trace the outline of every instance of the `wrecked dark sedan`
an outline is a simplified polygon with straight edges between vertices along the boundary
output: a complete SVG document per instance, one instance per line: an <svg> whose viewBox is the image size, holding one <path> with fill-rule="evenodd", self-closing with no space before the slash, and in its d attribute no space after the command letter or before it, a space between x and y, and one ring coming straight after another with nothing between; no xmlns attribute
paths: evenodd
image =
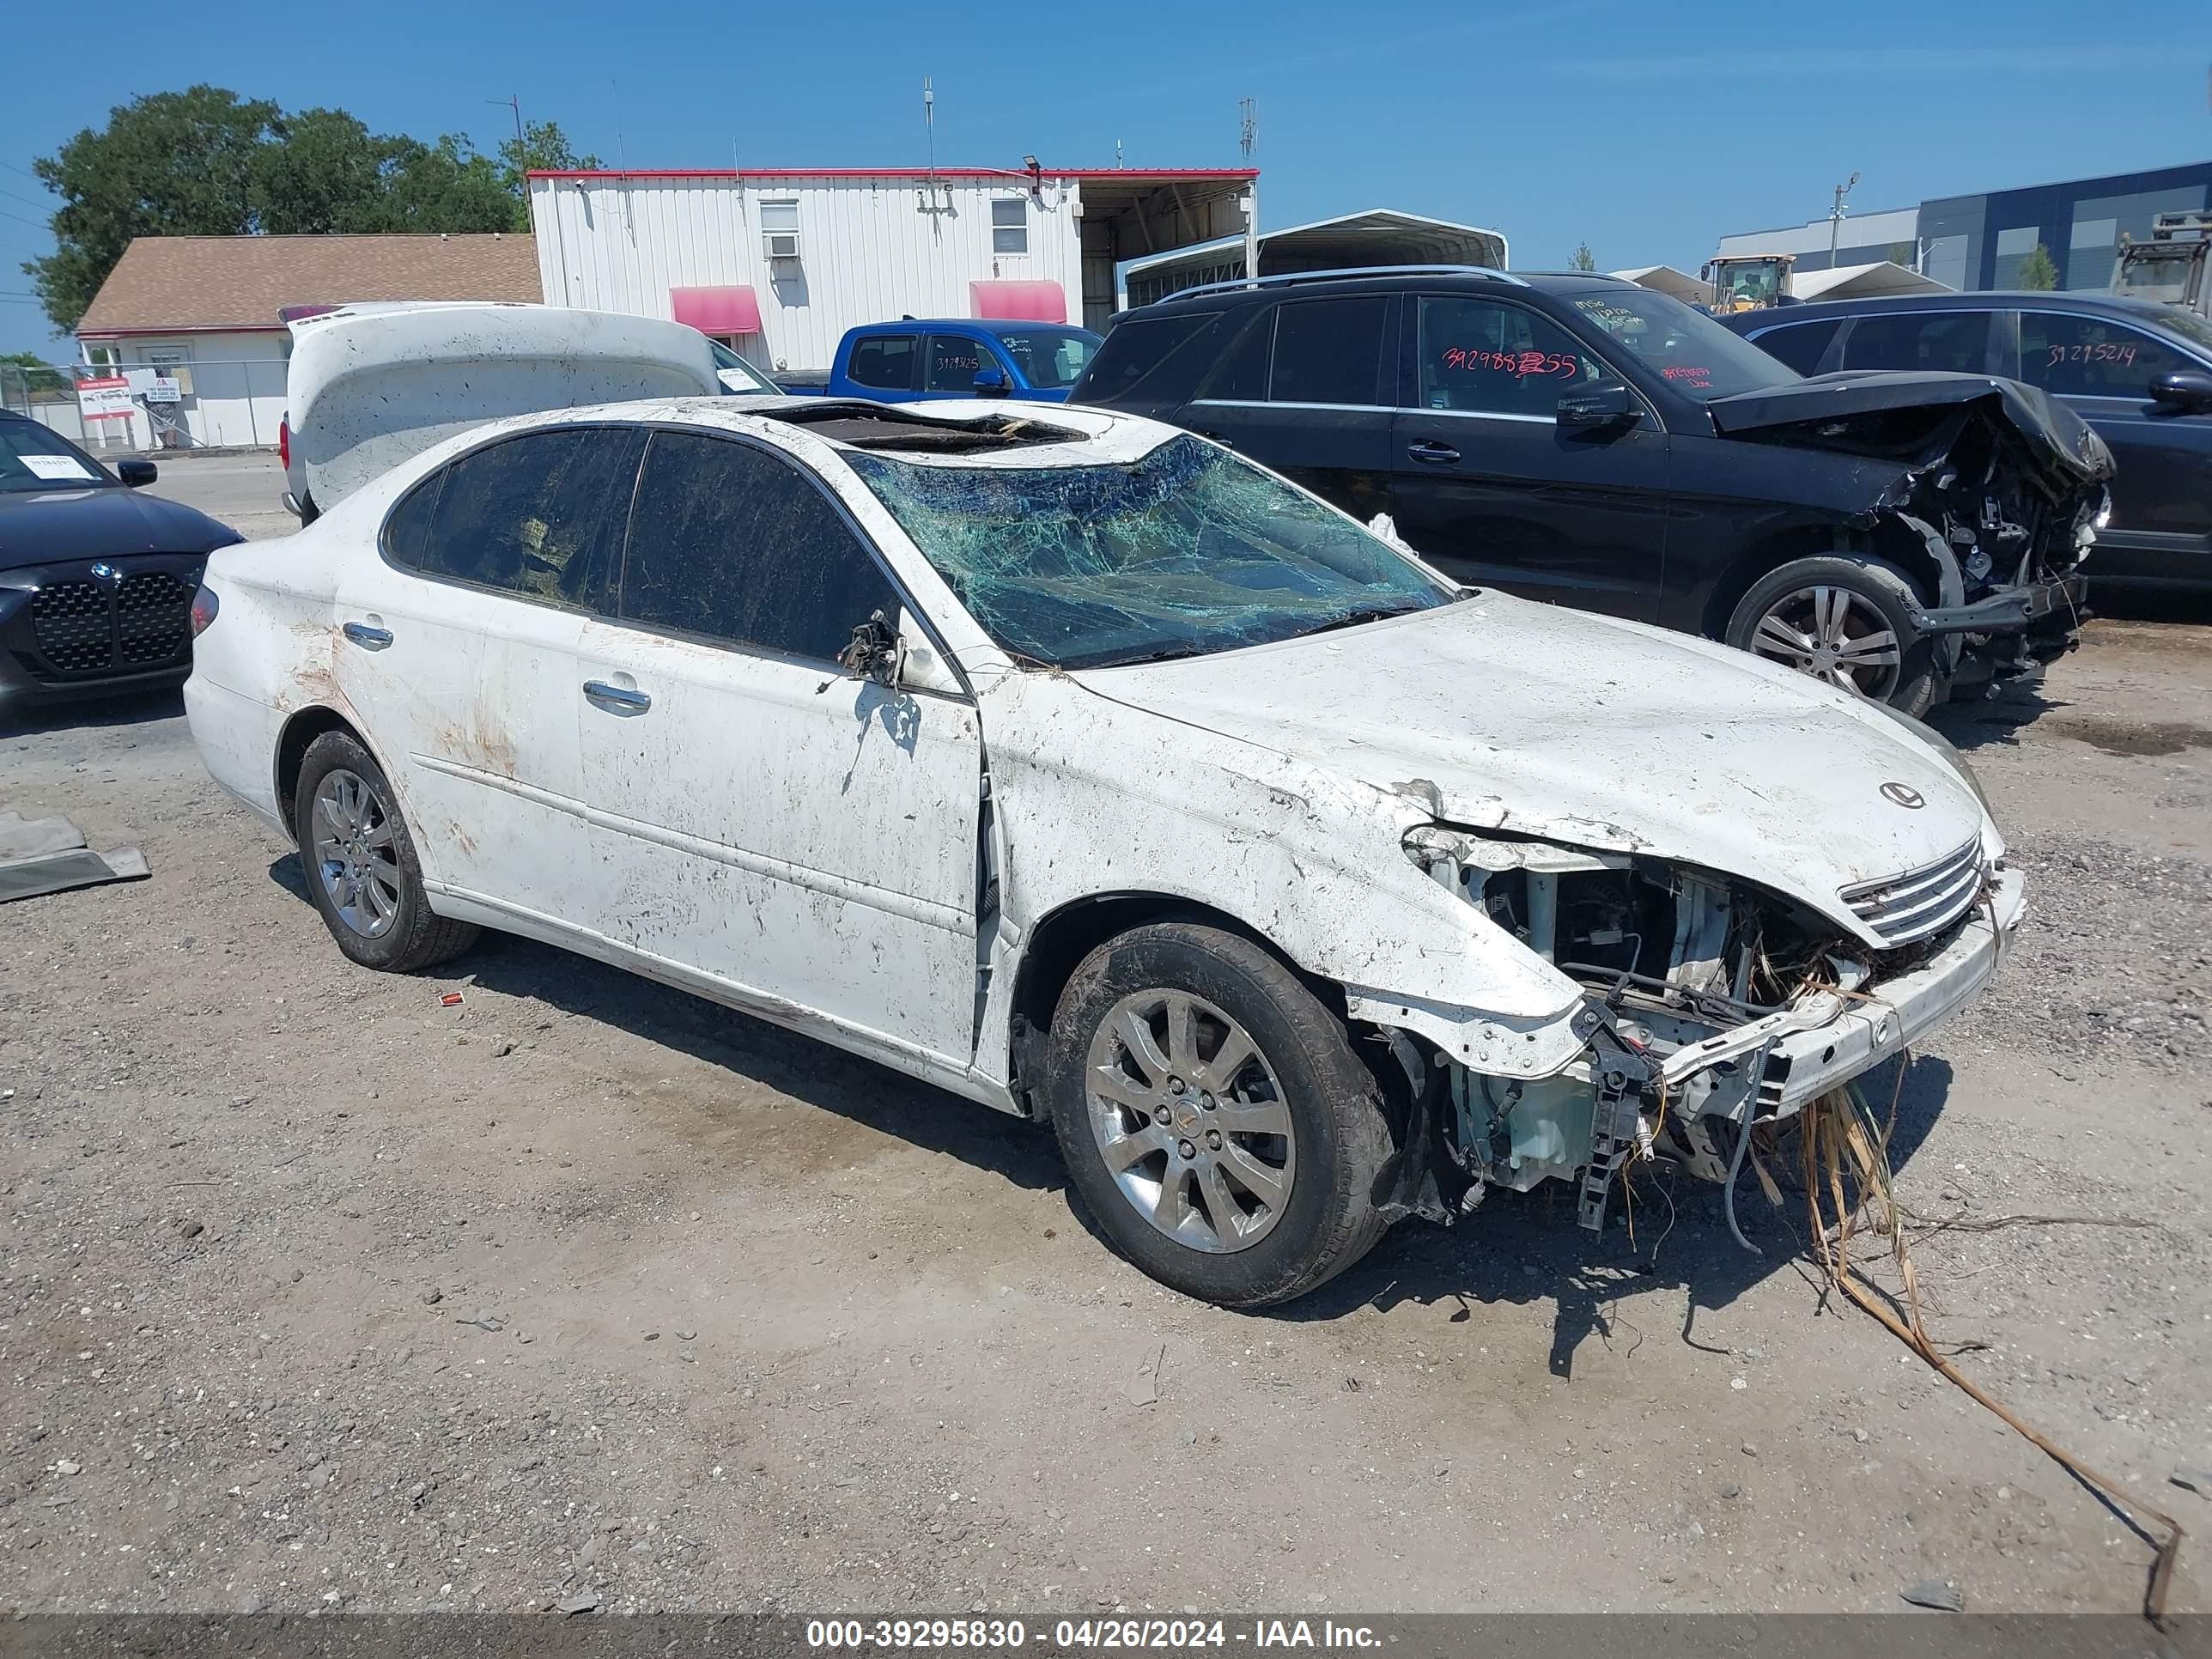
<svg viewBox="0 0 2212 1659"><path fill-rule="evenodd" d="M33 705L179 686L191 670L190 608L208 552L242 539L235 531L187 506L141 493L137 486L155 481L155 464L135 457L119 462L119 477L86 452L33 419L0 410L0 719Z"/></svg>
<svg viewBox="0 0 2212 1659"><path fill-rule="evenodd" d="M1717 638L1916 714L1953 693L2033 669L2070 647L2084 615L2080 565L2108 507L2109 451L2076 416L2033 388L1983 374L1845 373L1802 378L1698 311L1616 278L1447 268L1363 275L1315 273L1195 289L1121 317L1073 392L1074 400L1164 418L1235 448L1369 520L1386 514L1404 543L1459 580Z"/></svg>

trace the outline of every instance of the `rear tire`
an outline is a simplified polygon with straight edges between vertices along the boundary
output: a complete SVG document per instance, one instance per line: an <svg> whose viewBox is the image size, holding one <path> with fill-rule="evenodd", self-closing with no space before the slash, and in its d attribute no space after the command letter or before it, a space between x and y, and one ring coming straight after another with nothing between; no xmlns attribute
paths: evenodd
<svg viewBox="0 0 2212 1659"><path fill-rule="evenodd" d="M1051 1116L1079 1204L1121 1252L1154 1279L1192 1297L1246 1309L1282 1302L1312 1290L1361 1259L1388 1229L1374 1205L1375 1183L1393 1149L1380 1088L1352 1051L1346 1027L1282 962L1250 939L1211 927L1172 922L1139 927L1099 945L1079 966L1060 999L1048 1044L1047 1085Z"/></svg>
<svg viewBox="0 0 2212 1659"><path fill-rule="evenodd" d="M1736 606L1723 633L1725 642L1918 717L1931 707L1944 685L1935 637L1915 636L1911 606L1924 601L1905 571L1882 560L1848 555L1803 558L1785 564L1754 583Z"/></svg>
<svg viewBox="0 0 2212 1659"><path fill-rule="evenodd" d="M293 805L295 837L312 899L344 956L358 964L383 971L407 974L450 959L472 945L481 931L474 925L438 916L429 907L418 858L391 786L374 759L350 732L332 731L315 738L303 756Z"/></svg>

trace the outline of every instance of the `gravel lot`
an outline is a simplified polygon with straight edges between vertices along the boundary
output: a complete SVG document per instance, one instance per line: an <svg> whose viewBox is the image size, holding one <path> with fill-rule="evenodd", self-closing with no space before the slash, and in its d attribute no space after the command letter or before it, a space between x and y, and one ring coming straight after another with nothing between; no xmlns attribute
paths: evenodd
<svg viewBox="0 0 2212 1659"><path fill-rule="evenodd" d="M1234 1316L1174 1297L1117 1261L1072 1213L1048 1135L684 995L536 945L495 939L429 978L386 978L345 964L306 902L298 862L205 780L173 696L67 714L0 738L0 808L72 815L99 846L141 845L153 879L7 906L0 928L0 1608L534 1608L588 1590L605 1610L1599 1609L1891 1609L1919 1581L1952 1581L1970 1608L2136 1608L2149 1552L2057 1468L1851 1310L1825 1309L1796 1242L1802 1218L1747 1198L1757 1259L1729 1241L1711 1188L1643 1186L1628 1233L1578 1234L1569 1194L1495 1195L1469 1227L1402 1227L1361 1267L1286 1312ZM1966 1369L2049 1433L2212 1535L2212 1506L2167 1479L2212 1463L2212 1230L2206 1197L2212 1080L2212 629L2102 623L2038 693L1947 714L2014 835L2036 913L1998 988L1942 1036L1905 1081L1900 1192L1925 1217L2086 1214L2101 1224L1942 1231L1918 1249L1933 1326ZM171 461L161 488L272 531L273 462ZM2212 1564L2185 1552L2174 1606L2203 1611Z"/></svg>

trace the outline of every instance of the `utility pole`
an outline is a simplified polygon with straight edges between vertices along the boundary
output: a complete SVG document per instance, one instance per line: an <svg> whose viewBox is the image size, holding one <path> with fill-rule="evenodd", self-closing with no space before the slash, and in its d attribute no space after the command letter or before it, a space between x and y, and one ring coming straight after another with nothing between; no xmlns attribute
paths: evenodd
<svg viewBox="0 0 2212 1659"><path fill-rule="evenodd" d="M1259 276L1258 265L1259 254L1256 202L1256 179L1248 181L1243 204L1245 220L1245 259L1247 281L1256 282ZM1249 167L1256 146L1257 125L1256 101L1248 96L1239 100L1240 149Z"/></svg>
<svg viewBox="0 0 2212 1659"><path fill-rule="evenodd" d="M492 99L485 101L495 106L510 107L514 113L516 137L519 146L526 146L523 121L520 112L519 95L512 95L507 100Z"/></svg>
<svg viewBox="0 0 2212 1659"><path fill-rule="evenodd" d="M1838 245L1840 227L1845 214L1844 199L1859 180L1861 174L1855 169L1847 181L1835 186L1831 213L1830 270L1835 267Z"/></svg>

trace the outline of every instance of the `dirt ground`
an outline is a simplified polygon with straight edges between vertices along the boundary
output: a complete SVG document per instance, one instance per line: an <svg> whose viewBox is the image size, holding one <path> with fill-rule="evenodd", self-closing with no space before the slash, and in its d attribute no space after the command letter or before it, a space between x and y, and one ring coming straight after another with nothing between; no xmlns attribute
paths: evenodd
<svg viewBox="0 0 2212 1659"><path fill-rule="evenodd" d="M704 1003L549 949L498 938L428 978L382 977L345 963L306 901L299 863L205 779L173 696L60 714L0 738L0 808L72 815L96 844L143 847L153 878L0 908L0 1607L20 1610L532 1607L587 1589L610 1611L1887 1609L1923 1580L1954 1583L1969 1609L2135 1609L2150 1553L2063 1473L1852 1309L1825 1309L1799 1246L1802 1215L1744 1196L1757 1258L1729 1240L1713 1188L1642 1184L1629 1232L1578 1233L1569 1194L1498 1195L1460 1230L1407 1226L1322 1293L1269 1316L1219 1312L1166 1293L1113 1256L1072 1212L1048 1135ZM2207 1607L2212 1506L2168 1478L2212 1467L2212 629L2103 623L2036 694L1948 712L2012 834L2036 912L1999 986L1930 1045L1903 1090L1900 1193L1923 1217L2084 1216L2084 1223L1939 1231L1917 1250L1934 1328L1969 1372L2063 1443L2165 1504L2205 1540L2184 1555L2175 1607ZM173 462L163 489L265 513L271 463Z"/></svg>

